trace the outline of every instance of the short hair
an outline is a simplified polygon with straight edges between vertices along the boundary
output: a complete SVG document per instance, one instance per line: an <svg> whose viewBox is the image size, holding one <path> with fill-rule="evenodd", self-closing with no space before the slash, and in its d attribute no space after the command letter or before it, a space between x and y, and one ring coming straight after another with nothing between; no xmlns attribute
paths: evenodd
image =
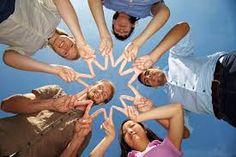
<svg viewBox="0 0 236 157"><path fill-rule="evenodd" d="M146 83L142 82L141 77L145 71L143 72L138 75L138 81L145 86L149 87L153 87L151 85L145 84ZM148 69L147 68L147 70L148 70Z"/></svg>
<svg viewBox="0 0 236 157"><path fill-rule="evenodd" d="M60 35L64 35L68 37L69 37L69 34L63 30L59 28L56 28L55 31L56 34L60 36ZM74 58L70 59L65 58L61 56L63 58L69 60L74 60L72 61L79 59L80 57L79 51ZM53 49L55 51L56 51L52 45L49 45L49 47Z"/></svg>
<svg viewBox="0 0 236 157"><path fill-rule="evenodd" d="M109 98L104 100L102 103L106 104L107 103L113 98L115 91L115 87L113 83L111 81L103 79L103 80L96 81L93 85L94 85L98 84L102 82L106 82L110 84L111 88L111 93ZM94 105L100 105L95 103L97 102L94 102ZM91 100L88 96L87 98Z"/></svg>
<svg viewBox="0 0 236 157"><path fill-rule="evenodd" d="M134 27L131 27L131 29L129 33L130 34L128 34L124 36L122 36L118 34L114 31L114 25L112 22L112 32L116 38L117 39L123 41L130 37L130 36L134 30L135 29L135 25ZM139 20L139 18L129 15L127 16L129 16L129 20L131 24L135 24L135 22ZM120 12L116 11L113 16L113 20L116 20L118 18L119 14L119 13Z"/></svg>
<svg viewBox="0 0 236 157"><path fill-rule="evenodd" d="M131 119L127 119L123 121L120 127L119 141L120 145L121 153L120 157L127 157L129 152L130 152L134 149L130 147L125 141L122 129L124 124ZM163 139L159 137L150 129L144 126L142 123L138 122L137 123L146 131L146 135L150 142L154 140L158 140L162 142L163 140Z"/></svg>

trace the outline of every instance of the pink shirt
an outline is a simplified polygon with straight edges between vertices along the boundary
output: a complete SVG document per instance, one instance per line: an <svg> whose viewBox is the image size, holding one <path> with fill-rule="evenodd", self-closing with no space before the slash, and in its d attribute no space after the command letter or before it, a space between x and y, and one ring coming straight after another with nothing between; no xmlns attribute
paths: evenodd
<svg viewBox="0 0 236 157"><path fill-rule="evenodd" d="M165 138L163 142L158 141L160 140L155 140L148 144L147 148L142 152L136 151L134 150L128 153L128 157L180 157L184 154L182 152L178 150L168 138Z"/></svg>

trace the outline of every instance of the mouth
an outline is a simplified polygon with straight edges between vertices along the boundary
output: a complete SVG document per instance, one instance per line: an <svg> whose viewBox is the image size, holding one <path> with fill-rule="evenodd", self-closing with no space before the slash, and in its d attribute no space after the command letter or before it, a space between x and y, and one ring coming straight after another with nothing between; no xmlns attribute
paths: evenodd
<svg viewBox="0 0 236 157"><path fill-rule="evenodd" d="M63 40L59 46L60 48L64 46L65 42Z"/></svg>

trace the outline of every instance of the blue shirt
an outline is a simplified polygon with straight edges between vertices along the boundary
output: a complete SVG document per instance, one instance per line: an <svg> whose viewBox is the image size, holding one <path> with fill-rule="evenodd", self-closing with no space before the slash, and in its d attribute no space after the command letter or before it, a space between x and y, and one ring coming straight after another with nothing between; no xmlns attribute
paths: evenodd
<svg viewBox="0 0 236 157"><path fill-rule="evenodd" d="M190 39L190 34L188 33L177 45L170 50L168 61L169 70L167 75L168 79L168 92L171 102L174 103L174 102L181 103L186 110L197 113L214 114L212 104L212 95L211 97L212 92L211 87L214 73L216 64L219 57L226 53L224 52L220 52L204 57L196 57L194 53L193 45Z"/></svg>
<svg viewBox="0 0 236 157"><path fill-rule="evenodd" d="M120 12L124 12L128 14L129 15L139 18L144 18L148 16L151 16L150 12L153 4L162 1L160 0L104 0L104 6L109 9Z"/></svg>

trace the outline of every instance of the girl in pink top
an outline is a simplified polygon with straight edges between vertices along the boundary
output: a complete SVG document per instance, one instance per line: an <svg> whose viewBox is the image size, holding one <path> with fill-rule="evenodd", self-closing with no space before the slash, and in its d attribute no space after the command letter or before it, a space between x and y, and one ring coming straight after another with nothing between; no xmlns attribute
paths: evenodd
<svg viewBox="0 0 236 157"><path fill-rule="evenodd" d="M121 157L181 157L183 153L180 151L183 134L184 127L183 123L183 112L182 108L180 104L173 104L165 106L159 107L146 112L136 116L136 110L132 107L127 107L126 111L130 120L126 120L121 124L120 135ZM144 125L140 122L152 119L158 120L163 119L167 119L169 122L169 127L167 137L162 140L153 132L149 129L144 127Z"/></svg>
<svg viewBox="0 0 236 157"><path fill-rule="evenodd" d="M101 125L104 130L106 135L94 149L90 154L90 157L103 157L107 149L112 143L115 138L115 129L112 117L113 108L117 109L127 115L130 119L123 122L120 129L120 139L121 153L120 157L182 157L182 152L180 151L182 139L184 134L184 129L183 110L181 104L172 104L150 109L150 108L140 115L133 106L126 106L122 109L116 106L112 107L110 112L109 117L105 116L105 122ZM147 128L140 122L154 119L160 121L165 121L167 125L168 132L167 137L163 140L156 136L154 132ZM140 106L147 106L146 101ZM140 110L139 106L135 106Z"/></svg>

